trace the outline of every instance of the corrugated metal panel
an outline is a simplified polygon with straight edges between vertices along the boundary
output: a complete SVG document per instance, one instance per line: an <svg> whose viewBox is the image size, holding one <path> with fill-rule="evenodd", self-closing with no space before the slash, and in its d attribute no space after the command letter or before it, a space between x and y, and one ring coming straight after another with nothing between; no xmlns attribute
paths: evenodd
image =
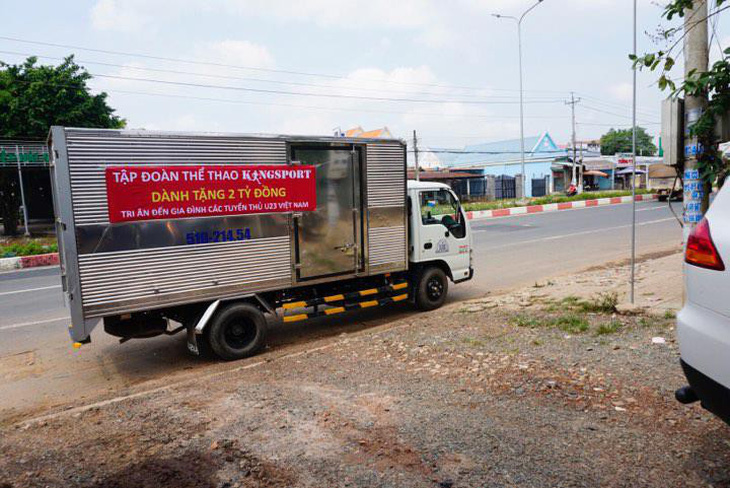
<svg viewBox="0 0 730 488"><path fill-rule="evenodd" d="M406 171L403 145L395 143L385 143L381 144L367 144L367 173L368 207L405 206L405 185Z"/></svg>
<svg viewBox="0 0 730 488"><path fill-rule="evenodd" d="M282 139L215 135L142 134L138 131L89 131L68 129L66 136L75 220L76 224L108 223L108 214L104 171L109 165L191 164L287 164L286 142Z"/></svg>
<svg viewBox="0 0 730 488"><path fill-rule="evenodd" d="M369 263L371 267L374 267L388 264L393 266L392 271L405 269L406 243L406 230L405 226L395 226L393 227L386 227L370 228L368 233L369 251Z"/></svg>
<svg viewBox="0 0 730 488"><path fill-rule="evenodd" d="M165 248L125 251L78 256L84 309L87 317L99 316L111 310L117 311L126 303L153 302L157 304L164 304L180 298L182 293L189 292L187 296L189 300L202 292L208 295L222 289L233 295L238 287L243 293L255 284L256 291L267 288L266 282L279 283L283 288L291 285L291 257L289 236L263 239ZM143 309L149 307L129 307Z"/></svg>

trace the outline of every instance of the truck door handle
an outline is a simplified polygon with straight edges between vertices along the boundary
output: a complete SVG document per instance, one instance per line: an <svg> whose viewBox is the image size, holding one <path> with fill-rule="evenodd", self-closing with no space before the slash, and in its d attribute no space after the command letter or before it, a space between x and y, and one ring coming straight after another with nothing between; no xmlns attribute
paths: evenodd
<svg viewBox="0 0 730 488"><path fill-rule="evenodd" d="M432 248L433 246L434 245L430 242L428 242L424 244L424 249L426 249L427 250Z"/></svg>

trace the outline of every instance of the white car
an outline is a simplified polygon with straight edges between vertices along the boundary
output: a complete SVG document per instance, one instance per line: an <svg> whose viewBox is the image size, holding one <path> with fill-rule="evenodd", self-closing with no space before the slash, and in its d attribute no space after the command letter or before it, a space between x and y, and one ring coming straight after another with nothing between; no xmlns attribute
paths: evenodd
<svg viewBox="0 0 730 488"><path fill-rule="evenodd" d="M689 385L677 390L675 396L682 404L700 401L703 407L730 424L730 269L726 269L726 261L730 266L730 188L726 185L718 194L705 217L692 232L686 244L684 272L686 293L684 306L677 317L677 331L681 356L681 363Z"/></svg>

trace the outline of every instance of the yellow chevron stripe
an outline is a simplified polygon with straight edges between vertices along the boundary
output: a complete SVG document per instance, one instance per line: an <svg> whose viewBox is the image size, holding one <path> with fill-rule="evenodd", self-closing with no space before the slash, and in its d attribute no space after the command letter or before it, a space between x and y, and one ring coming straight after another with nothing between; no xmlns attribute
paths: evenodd
<svg viewBox="0 0 730 488"><path fill-rule="evenodd" d="M360 296L365 296L377 294L379 290L375 289L368 289L359 291Z"/></svg>
<svg viewBox="0 0 730 488"><path fill-rule="evenodd" d="M408 284L407 282L403 282L405 283L401 283L392 285L392 289L394 290L398 290L402 289L407 288Z"/></svg>
<svg viewBox="0 0 730 488"><path fill-rule="evenodd" d="M330 315L340 313L345 311L345 308L343 307L337 307L333 308L327 309L324 311L326 315Z"/></svg>
<svg viewBox="0 0 730 488"><path fill-rule="evenodd" d="M306 301L296 301L298 302L293 302L282 304L282 308L287 310L307 307L308 305Z"/></svg>
<svg viewBox="0 0 730 488"><path fill-rule="evenodd" d="M340 294L336 295L330 296L324 297L324 301L327 303L338 301L341 301L345 299L344 295Z"/></svg>
<svg viewBox="0 0 730 488"><path fill-rule="evenodd" d="M408 294L401 294L403 295L393 296L392 299L395 303L396 302L404 300L408 298Z"/></svg>
<svg viewBox="0 0 730 488"><path fill-rule="evenodd" d="M363 308L373 307L374 306L378 306L378 302L377 300L373 300L371 301L361 302L359 305Z"/></svg>
<svg viewBox="0 0 730 488"><path fill-rule="evenodd" d="M296 315L284 316L283 319L284 322L294 322L304 320L308 318L308 314L298 314Z"/></svg>

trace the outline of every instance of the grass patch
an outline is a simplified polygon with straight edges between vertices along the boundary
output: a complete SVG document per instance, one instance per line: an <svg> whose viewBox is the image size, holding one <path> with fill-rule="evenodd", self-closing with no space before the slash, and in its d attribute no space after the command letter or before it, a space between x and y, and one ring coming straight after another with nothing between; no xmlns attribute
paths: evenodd
<svg viewBox="0 0 730 488"><path fill-rule="evenodd" d="M58 248L57 243L53 242L46 244L39 240L28 240L24 242L17 242L12 244L0 246L0 258L22 256L27 256L57 252Z"/></svg>
<svg viewBox="0 0 730 488"><path fill-rule="evenodd" d="M485 345L485 343L479 339L467 337L468 338L463 338L462 341L463 343L473 347L480 347Z"/></svg>
<svg viewBox="0 0 730 488"><path fill-rule="evenodd" d="M536 318L526 315L518 315L515 317L513 317L512 322L515 325L519 327L527 327L532 328L539 327L545 324L541 321Z"/></svg>
<svg viewBox="0 0 730 488"><path fill-rule="evenodd" d="M584 300L576 296L570 295L565 297L558 301L545 301L549 304L545 310L553 312L562 310L566 310L584 313L597 313L610 314L616 312L619 299L617 292L601 292L593 297L589 300Z"/></svg>
<svg viewBox="0 0 730 488"><path fill-rule="evenodd" d="M669 320L676 319L676 314L674 311L670 310L666 310L663 316L663 318Z"/></svg>
<svg viewBox="0 0 730 488"><path fill-rule="evenodd" d="M554 319L553 324L565 332L577 334L589 330L590 325L586 318L575 314L567 314Z"/></svg>
<svg viewBox="0 0 730 488"><path fill-rule="evenodd" d="M618 294L615 292L601 292L590 301L579 301L576 305L583 311L587 313L614 313L617 311L618 299Z"/></svg>
<svg viewBox="0 0 730 488"><path fill-rule="evenodd" d="M619 331L621 327L621 323L616 320L609 321L611 322L601 324L596 331L596 335L606 335L613 334Z"/></svg>

